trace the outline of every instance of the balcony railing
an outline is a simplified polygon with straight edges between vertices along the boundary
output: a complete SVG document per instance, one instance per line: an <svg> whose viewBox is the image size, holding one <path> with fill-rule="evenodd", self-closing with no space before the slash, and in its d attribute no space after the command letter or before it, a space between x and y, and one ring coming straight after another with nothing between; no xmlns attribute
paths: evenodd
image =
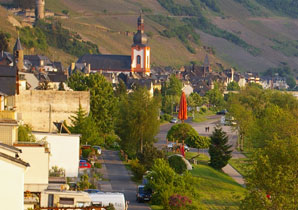
<svg viewBox="0 0 298 210"><path fill-rule="evenodd" d="M0 119L6 119L13 120L17 120L17 112L13 111L3 110L5 111L0 111Z"/></svg>

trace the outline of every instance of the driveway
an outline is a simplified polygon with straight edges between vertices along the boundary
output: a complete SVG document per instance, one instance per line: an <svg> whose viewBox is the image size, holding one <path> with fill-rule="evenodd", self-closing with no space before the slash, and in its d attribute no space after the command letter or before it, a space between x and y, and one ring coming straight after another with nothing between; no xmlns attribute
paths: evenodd
<svg viewBox="0 0 298 210"><path fill-rule="evenodd" d="M99 190L106 192L119 192L124 193L126 200L129 201L128 210L148 210L152 209L145 203L140 203L136 202L136 193L137 185L131 181L131 176L125 167L120 159L117 151L103 150L102 153L102 168L100 171L103 175L104 179L109 181L99 181Z"/></svg>

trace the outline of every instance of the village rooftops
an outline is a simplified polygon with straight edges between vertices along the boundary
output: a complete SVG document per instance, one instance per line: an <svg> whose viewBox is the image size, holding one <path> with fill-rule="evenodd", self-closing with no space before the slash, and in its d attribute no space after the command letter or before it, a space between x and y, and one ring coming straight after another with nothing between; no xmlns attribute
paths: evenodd
<svg viewBox="0 0 298 210"><path fill-rule="evenodd" d="M17 148L13 146L2 143L0 143L0 148L2 148L8 150L12 152L18 153L22 153L22 150Z"/></svg>
<svg viewBox="0 0 298 210"><path fill-rule="evenodd" d="M9 96L11 95L15 95L16 91L16 70L14 67L4 66L0 66L0 92L1 92Z"/></svg>
<svg viewBox="0 0 298 210"><path fill-rule="evenodd" d="M108 71L131 71L131 56L121 55L110 55L92 54L85 54L78 59L77 63L83 63L90 64L91 66L91 71L101 71L99 70Z"/></svg>

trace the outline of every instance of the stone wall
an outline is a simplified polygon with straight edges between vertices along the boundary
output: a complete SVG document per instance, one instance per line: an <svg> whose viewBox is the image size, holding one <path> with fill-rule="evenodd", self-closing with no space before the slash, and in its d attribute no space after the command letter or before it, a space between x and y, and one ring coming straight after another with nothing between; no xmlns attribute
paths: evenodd
<svg viewBox="0 0 298 210"><path fill-rule="evenodd" d="M81 103L82 108L89 113L90 109L90 93L86 91L65 91L43 90L27 90L25 91L21 91L19 95L16 96L16 112L21 113L21 117L24 123L31 125L34 131L51 132L56 131L56 128L53 123L57 121L60 122L65 120L69 126L70 122L69 117L75 113L78 109Z"/></svg>

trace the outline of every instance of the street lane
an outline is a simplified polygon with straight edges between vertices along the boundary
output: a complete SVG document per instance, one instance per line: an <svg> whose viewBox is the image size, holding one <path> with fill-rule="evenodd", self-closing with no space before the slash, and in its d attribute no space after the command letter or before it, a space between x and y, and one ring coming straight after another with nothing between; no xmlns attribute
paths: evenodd
<svg viewBox="0 0 298 210"><path fill-rule="evenodd" d="M126 200L129 201L128 210L150 210L151 208L145 203L140 203L136 202L136 192L137 186L132 180L131 182L131 177L124 165L120 159L117 151L103 150L102 152L103 164L104 164L103 168L104 168L101 172L105 178L109 180L108 182L106 181L100 181L99 185L100 184L106 185L105 186L105 190L101 188L103 191L116 192L120 192L124 193Z"/></svg>

